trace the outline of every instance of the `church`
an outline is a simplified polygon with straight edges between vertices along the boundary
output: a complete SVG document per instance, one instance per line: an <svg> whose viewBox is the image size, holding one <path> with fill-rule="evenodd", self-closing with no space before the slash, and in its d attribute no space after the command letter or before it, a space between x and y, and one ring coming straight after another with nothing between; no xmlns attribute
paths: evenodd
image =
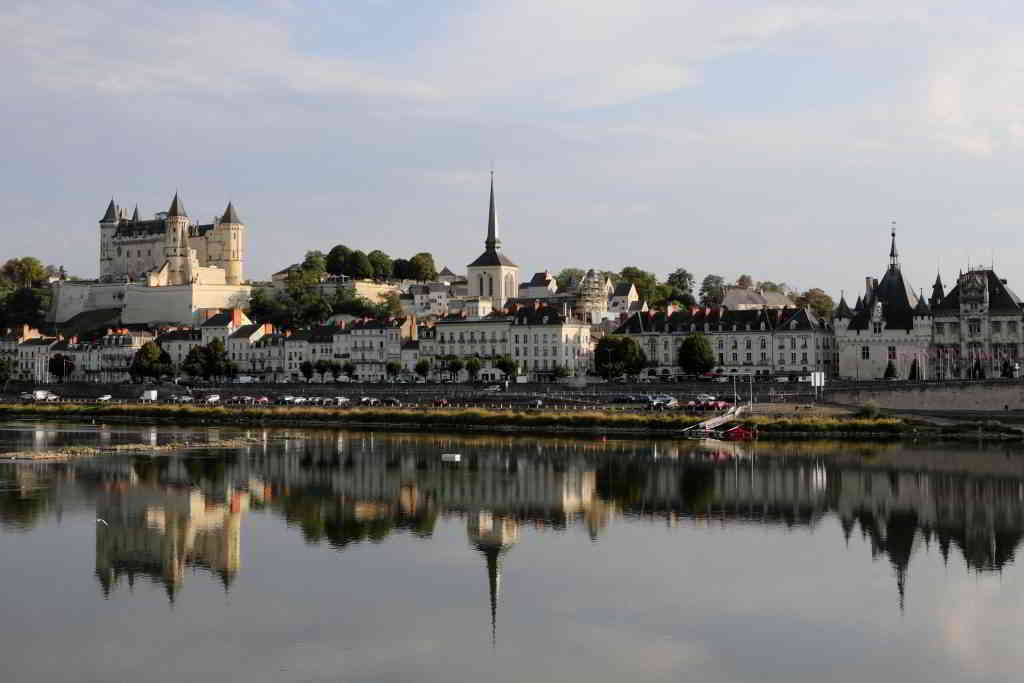
<svg viewBox="0 0 1024 683"><path fill-rule="evenodd" d="M485 240L485 251L474 261L467 266L468 292L469 297L490 301L491 310L502 310L508 300L518 296L519 280L519 268L501 252L501 242L498 236L498 227L495 209L493 171L491 175L488 227L487 236Z"/></svg>
<svg viewBox="0 0 1024 683"><path fill-rule="evenodd" d="M156 214L150 219L140 219L137 205L130 216L112 198L99 222L99 279L92 281L56 282L49 320L58 326L77 327L75 319L95 325L112 323L127 324L164 324L192 325L201 319L204 310L244 306L248 302L250 290L243 277L245 227L231 201L222 214L205 224L191 220L176 192L168 210Z"/></svg>

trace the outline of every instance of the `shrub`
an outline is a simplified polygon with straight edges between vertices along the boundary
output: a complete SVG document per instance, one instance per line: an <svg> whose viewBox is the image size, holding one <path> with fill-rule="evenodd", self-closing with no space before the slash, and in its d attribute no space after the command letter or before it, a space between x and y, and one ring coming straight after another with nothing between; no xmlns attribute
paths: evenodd
<svg viewBox="0 0 1024 683"><path fill-rule="evenodd" d="M877 402L870 400L864 403L857 414L858 417L867 418L877 418L880 413L880 408Z"/></svg>

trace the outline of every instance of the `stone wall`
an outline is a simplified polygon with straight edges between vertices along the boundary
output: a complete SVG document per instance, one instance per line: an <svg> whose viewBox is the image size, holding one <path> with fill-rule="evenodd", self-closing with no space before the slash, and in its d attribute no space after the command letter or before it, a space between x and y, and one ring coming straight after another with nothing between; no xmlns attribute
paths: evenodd
<svg viewBox="0 0 1024 683"><path fill-rule="evenodd" d="M951 382L939 384L912 384L878 385L868 388L826 390L825 400L844 405L859 406L869 401L875 401L882 409L897 410L939 412L960 412L1024 410L1024 383L1014 380L968 382Z"/></svg>

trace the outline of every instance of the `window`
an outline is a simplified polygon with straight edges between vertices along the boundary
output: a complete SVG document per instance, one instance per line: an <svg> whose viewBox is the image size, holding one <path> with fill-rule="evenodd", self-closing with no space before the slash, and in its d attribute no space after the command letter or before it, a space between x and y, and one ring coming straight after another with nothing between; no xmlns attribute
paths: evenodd
<svg viewBox="0 0 1024 683"><path fill-rule="evenodd" d="M980 335L981 331L981 325L980 320L971 320L968 322L969 332L969 336L976 336Z"/></svg>
<svg viewBox="0 0 1024 683"><path fill-rule="evenodd" d="M749 352L748 351L745 355L745 361L749 363L750 362L752 361L752 354Z"/></svg>
<svg viewBox="0 0 1024 683"><path fill-rule="evenodd" d="M993 334L1001 334L1002 330L1002 321L992 321L991 325Z"/></svg>
<svg viewBox="0 0 1024 683"><path fill-rule="evenodd" d="M876 334L881 334L882 330L882 323L880 322L874 322L873 325L873 333Z"/></svg>
<svg viewBox="0 0 1024 683"><path fill-rule="evenodd" d="M732 353L732 360L734 363L738 361L738 354L736 353Z"/></svg>
<svg viewBox="0 0 1024 683"><path fill-rule="evenodd" d="M896 360L896 347L894 346L889 346L888 349L888 359L891 360Z"/></svg>
<svg viewBox="0 0 1024 683"><path fill-rule="evenodd" d="M719 364L724 364L724 355L723 353L719 353L718 356L718 360Z"/></svg>
<svg viewBox="0 0 1024 683"><path fill-rule="evenodd" d="M767 356L766 352L762 351L760 355L760 359L763 363L767 361Z"/></svg>
<svg viewBox="0 0 1024 683"><path fill-rule="evenodd" d="M862 346L861 352L861 356L863 360L870 360L870 347L866 346Z"/></svg>
<svg viewBox="0 0 1024 683"><path fill-rule="evenodd" d="M750 349L752 348L752 340L750 339L746 339L745 342L745 348L749 350Z"/></svg>
<svg viewBox="0 0 1024 683"><path fill-rule="evenodd" d="M935 334L938 335L942 335L944 332L944 324L942 323L935 323Z"/></svg>
<svg viewBox="0 0 1024 683"><path fill-rule="evenodd" d="M791 354L791 363L794 364L796 363L796 353L794 352L792 353Z"/></svg>
<svg viewBox="0 0 1024 683"><path fill-rule="evenodd" d="M765 349L767 345L767 339L762 337L760 340L760 347L761 349Z"/></svg>

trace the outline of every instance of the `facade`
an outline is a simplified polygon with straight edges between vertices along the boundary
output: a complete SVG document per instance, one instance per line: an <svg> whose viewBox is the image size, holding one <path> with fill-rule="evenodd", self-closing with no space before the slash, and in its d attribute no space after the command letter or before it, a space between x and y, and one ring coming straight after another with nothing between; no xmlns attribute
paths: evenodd
<svg viewBox="0 0 1024 683"><path fill-rule="evenodd" d="M932 322L933 346L930 356L930 377L936 379L998 377L1014 377L1024 341L1024 311L1020 300L1001 278L992 269L975 269L959 275L956 285L943 297L941 280L937 279L933 292Z"/></svg>
<svg viewBox="0 0 1024 683"><path fill-rule="evenodd" d="M631 315L614 333L635 338L648 357L648 375L671 376L679 373L678 353L684 339L691 334L700 333L708 338L717 361L716 372L724 374L762 375L785 374L805 375L810 372L821 371L830 376L834 373L835 345L833 328L807 308L746 310L734 311L723 308L706 307L674 312L644 312Z"/></svg>
<svg viewBox="0 0 1024 683"><path fill-rule="evenodd" d="M838 349L839 377L845 379L863 380L884 378L891 362L895 377L905 379L913 375L916 365L918 378L927 379L932 337L932 318L930 308L925 300L916 294L901 272L893 231L888 267L881 280L866 278L865 292L855 308L851 311L843 296L835 312L834 323Z"/></svg>

